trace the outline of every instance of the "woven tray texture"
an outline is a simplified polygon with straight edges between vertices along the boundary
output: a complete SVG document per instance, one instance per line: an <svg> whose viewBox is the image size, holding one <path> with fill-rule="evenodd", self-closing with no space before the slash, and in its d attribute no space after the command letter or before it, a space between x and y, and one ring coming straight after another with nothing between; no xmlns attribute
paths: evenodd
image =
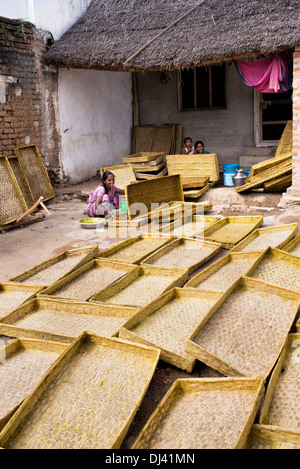
<svg viewBox="0 0 300 469"><path fill-rule="evenodd" d="M210 226L214 223L218 221L221 217L217 216L195 215L176 220L167 226L161 226L160 230L162 233L169 234L177 238L179 237L192 238L199 232Z"/></svg>
<svg viewBox="0 0 300 469"><path fill-rule="evenodd" d="M300 234L293 239L289 242L283 247L281 249L284 251L288 252L293 255L299 257L300 257Z"/></svg>
<svg viewBox="0 0 300 469"><path fill-rule="evenodd" d="M209 177L188 177L181 175L181 181L183 189L197 189L205 187L209 182Z"/></svg>
<svg viewBox="0 0 300 469"><path fill-rule="evenodd" d="M210 309L218 300L221 295L204 292L200 292L179 288L175 288L168 291L152 302L137 312L137 314L127 321L120 330L119 336L131 341L153 346L161 350L160 358L170 364L189 372L193 370L196 360L185 352L185 345L186 341L190 335Z"/></svg>
<svg viewBox="0 0 300 469"><path fill-rule="evenodd" d="M141 263L141 265L150 265L158 267L179 268L188 269L189 274L195 270L217 254L221 248L220 244L208 242L200 240L185 238L178 238L180 239L175 239L146 258Z"/></svg>
<svg viewBox="0 0 300 469"><path fill-rule="evenodd" d="M298 432L300 437L300 371L299 367L300 359L300 334L289 334L288 338L279 360L272 373L271 378L268 384L266 395L260 412L259 419L260 424L276 426L294 432Z"/></svg>
<svg viewBox="0 0 300 469"><path fill-rule="evenodd" d="M146 215L142 217L138 216L131 219L129 219L127 211L125 212L120 212L117 218L112 218L107 220L108 229L109 228L122 227L135 228L139 228L144 225L148 223L148 217L147 213Z"/></svg>
<svg viewBox="0 0 300 469"><path fill-rule="evenodd" d="M215 182L219 180L219 169L217 155L213 153L211 154L205 154L200 156L196 155L167 155L166 159L167 163L168 173L170 175L179 174L185 177L188 175L191 177L208 177L210 182Z"/></svg>
<svg viewBox="0 0 300 469"><path fill-rule="evenodd" d="M187 341L186 346L186 351L199 360L203 362L225 375L234 376L262 377L267 378L280 354L297 313L299 304L299 294L247 278L242 278L223 294L221 304L212 308L207 317L202 322Z"/></svg>
<svg viewBox="0 0 300 469"><path fill-rule="evenodd" d="M155 129L155 126L149 125L140 125L134 127L133 144L133 149L134 153L149 152L151 152L151 147Z"/></svg>
<svg viewBox="0 0 300 469"><path fill-rule="evenodd" d="M19 147L14 150L16 156L18 156L20 161L27 180L30 186L31 191L35 202L42 196L44 199L44 201L48 200L54 197L54 192L47 172L38 149L36 145L28 145L30 146Z"/></svg>
<svg viewBox="0 0 300 469"><path fill-rule="evenodd" d="M160 158L165 156L165 154L160 152L140 152L125 157L122 159L124 164L132 164L133 168L136 164L139 165L144 163L145 164L151 164L151 165L157 162Z"/></svg>
<svg viewBox="0 0 300 469"><path fill-rule="evenodd" d="M196 234L195 237L214 242L221 243L222 247L226 249L231 249L253 231L261 226L263 222L263 216L231 216L229 217L225 217L203 231Z"/></svg>
<svg viewBox="0 0 300 469"><path fill-rule="evenodd" d="M283 191L285 190L292 185L292 170L291 173L285 176L276 178L275 179L268 182L264 183L263 187L265 192L274 192Z"/></svg>
<svg viewBox="0 0 300 469"><path fill-rule="evenodd" d="M170 125L171 126L164 126L155 128L151 145L151 152L163 152L167 155L174 152L175 134L175 127Z"/></svg>
<svg viewBox="0 0 300 469"><path fill-rule="evenodd" d="M211 265L195 276L185 284L184 288L195 288L200 290L224 292L229 288L242 276L246 276L250 269L257 260L260 254L256 253L237 253L235 254L228 254L216 262Z"/></svg>
<svg viewBox="0 0 300 469"><path fill-rule="evenodd" d="M98 246L90 246L92 247L81 248L65 251L62 253L45 261L15 277L10 279L10 281L29 285L34 285L42 287L50 286L50 285L93 259L99 253Z"/></svg>
<svg viewBox="0 0 300 469"><path fill-rule="evenodd" d="M300 293L300 259L282 251L269 247L260 257L259 259L249 271L247 275L252 278L256 279L269 284L295 291Z"/></svg>
<svg viewBox="0 0 300 469"><path fill-rule="evenodd" d="M185 199L186 198L198 198L200 197L209 190L209 184L207 184L207 185L200 189L196 189L192 190L193 189L188 189L183 191Z"/></svg>
<svg viewBox="0 0 300 469"><path fill-rule="evenodd" d="M281 137L276 150L275 157L279 157L283 154L290 152L293 150L293 121L289 120L287 123Z"/></svg>
<svg viewBox="0 0 300 469"><path fill-rule="evenodd" d="M34 388L47 370L65 350L67 345L39 340L34 340L18 339L6 345L0 352L5 354L5 360L1 362L0 371L0 432L4 426L22 402Z"/></svg>
<svg viewBox="0 0 300 469"><path fill-rule="evenodd" d="M27 180L21 164L20 161L19 157L15 156L10 156L8 159L10 165L12 169L19 186L28 208L32 207L34 204L34 200L29 184Z"/></svg>
<svg viewBox="0 0 300 469"><path fill-rule="evenodd" d="M104 171L108 171L112 172L115 176L115 186L121 189L125 189L125 187L135 181L136 181L135 173L132 167L132 165L128 164L124 165L121 165L102 168L100 170L100 174L102 178Z"/></svg>
<svg viewBox="0 0 300 469"><path fill-rule="evenodd" d="M54 283L43 291L43 295L68 299L87 300L92 296L120 278L135 268L137 267L132 264L119 263L114 261L110 261L105 259L99 259L92 261L77 269L58 281Z"/></svg>
<svg viewBox="0 0 300 469"><path fill-rule="evenodd" d="M269 426L263 425L254 424L251 429L245 448L246 449L300 449L300 435L296 433L289 432Z"/></svg>
<svg viewBox="0 0 300 469"><path fill-rule="evenodd" d="M25 213L28 208L20 188L6 156L0 156L0 177L1 181L0 188L0 226L2 226L13 222Z"/></svg>
<svg viewBox="0 0 300 469"><path fill-rule="evenodd" d="M263 384L261 380L221 378L217 379L194 379L188 380L177 380L172 386L150 418L134 443L132 449L223 449L237 449L243 447L263 395Z"/></svg>
<svg viewBox="0 0 300 469"><path fill-rule="evenodd" d="M34 297L37 293L41 291L40 287L27 286L7 283L2 283L0 286L0 320L7 315L13 311L22 304Z"/></svg>
<svg viewBox="0 0 300 469"><path fill-rule="evenodd" d="M237 252L245 252L256 251L260 252L264 251L268 246L273 247L279 249L283 249L295 235L298 230L298 223L293 223L291 224L274 226L265 228L261 228L257 229L250 234L233 248L231 249L230 253Z"/></svg>
<svg viewBox="0 0 300 469"><path fill-rule="evenodd" d="M120 242L116 245L112 247L101 252L97 257L100 258L104 258L132 264L138 264L145 258L159 248L163 246L173 239L160 235L155 236L153 235L142 234L135 237Z"/></svg>
<svg viewBox="0 0 300 469"><path fill-rule="evenodd" d="M67 343L76 338L86 330L90 330L103 336L109 337L117 335L120 328L131 316L137 312L137 308L130 308L115 306L99 305L95 305L82 301L73 301L49 299L40 297L27 302L8 315L0 321L0 328L1 334L16 337L20 337L35 338L35 334L38 332L40 338L47 340L55 340L63 343Z"/></svg>
<svg viewBox="0 0 300 469"><path fill-rule="evenodd" d="M174 176L166 176L162 178L158 178L151 180L142 181L126 186L125 191L129 218L136 216L136 204L143 204L147 207L147 212L150 212L152 208L151 204L158 204L176 201L184 201L183 192L180 180L180 176L176 175Z"/></svg>
<svg viewBox="0 0 300 469"><path fill-rule="evenodd" d="M145 163L138 165L132 165L133 168L135 173L141 173L145 172L150 173L158 172L159 171L165 167L165 163L162 157L162 159L159 164L158 162L156 165L151 164L151 162L149 163Z"/></svg>
<svg viewBox="0 0 300 469"><path fill-rule="evenodd" d="M135 173L137 181L138 180L151 180L159 178L167 175L167 169L168 168L164 167L160 170L151 172L137 172Z"/></svg>
<svg viewBox="0 0 300 469"><path fill-rule="evenodd" d="M92 297L89 301L95 301L106 304L116 304L124 306L138 307L142 307L154 300L164 292L169 289L182 286L188 280L188 273L186 269L174 269L139 266L139 267L125 276L121 279Z"/></svg>
<svg viewBox="0 0 300 469"><path fill-rule="evenodd" d="M64 449L115 449L119 448L137 411L151 380L159 359L159 351L129 343L116 339L110 339L85 333L77 339L57 361L55 365L45 374L44 378L23 403L0 435L0 446L5 448Z"/></svg>

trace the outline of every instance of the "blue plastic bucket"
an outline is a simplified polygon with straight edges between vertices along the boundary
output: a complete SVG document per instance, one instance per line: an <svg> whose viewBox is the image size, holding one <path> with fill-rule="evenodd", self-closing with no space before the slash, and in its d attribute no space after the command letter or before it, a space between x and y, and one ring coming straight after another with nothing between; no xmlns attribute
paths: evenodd
<svg viewBox="0 0 300 469"><path fill-rule="evenodd" d="M232 178L235 175L236 171L236 170L240 169L240 165L238 164L224 164L223 167L223 172L224 186L229 187L234 187L234 184Z"/></svg>

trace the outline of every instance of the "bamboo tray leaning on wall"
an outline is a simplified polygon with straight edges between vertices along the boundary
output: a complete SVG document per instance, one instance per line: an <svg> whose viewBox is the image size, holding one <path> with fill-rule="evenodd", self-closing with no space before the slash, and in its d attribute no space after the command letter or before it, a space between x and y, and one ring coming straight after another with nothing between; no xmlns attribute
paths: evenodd
<svg viewBox="0 0 300 469"><path fill-rule="evenodd" d="M300 259L297 257L284 252L280 250L269 247L262 254L257 261L248 272L247 276L271 285L288 289L300 293Z"/></svg>
<svg viewBox="0 0 300 469"><path fill-rule="evenodd" d="M189 238L179 238L171 241L166 245L144 259L141 263L141 265L150 265L158 267L177 268L182 269L188 269L189 275L199 267L216 255L221 249L221 244Z"/></svg>
<svg viewBox="0 0 300 469"><path fill-rule="evenodd" d="M260 424L265 425L274 426L283 430L298 433L300 439L300 389L299 385L300 373L300 334L292 334L288 336L286 343L279 359L272 373L267 389L266 395L260 411L259 420Z"/></svg>
<svg viewBox="0 0 300 469"><path fill-rule="evenodd" d="M165 236L157 234L158 235L143 234L124 240L113 246L103 251L98 254L97 258L104 258L121 262L129 263L134 264L138 264L146 257L159 248L165 245L173 239L173 238Z"/></svg>
<svg viewBox="0 0 300 469"><path fill-rule="evenodd" d="M213 225L196 234L195 237L198 238L213 242L221 243L224 249L231 249L254 230L261 226L263 222L263 216L229 216L231 217L226 217L220 220Z"/></svg>
<svg viewBox="0 0 300 469"><path fill-rule="evenodd" d="M13 312L0 320L0 334L12 337L17 337L36 338L37 334L39 339L58 341L64 343L69 343L76 338L86 330L91 330L104 336L109 337L116 336L121 326L134 314L138 311L136 308L128 308L124 307L107 305L94 305L84 301L66 300L59 300L40 297L27 302L18 308Z"/></svg>
<svg viewBox="0 0 300 469"><path fill-rule="evenodd" d="M300 449L300 434L295 432L288 432L280 429L265 425L254 424L252 427L244 449Z"/></svg>
<svg viewBox="0 0 300 469"><path fill-rule="evenodd" d="M181 287L188 280L188 271L185 269L178 269L158 268L150 266L139 266L118 281L103 290L89 299L92 301L96 301L101 303L140 308L151 302L158 297L164 292L174 287Z"/></svg>
<svg viewBox="0 0 300 469"><path fill-rule="evenodd" d="M194 357L227 376L242 376L267 378L280 354L298 312L300 298L300 294L266 284L253 279L242 277L221 296L221 304L215 305L186 342L186 352Z"/></svg>
<svg viewBox="0 0 300 469"><path fill-rule="evenodd" d="M80 248L66 251L43 262L17 276L10 279L9 282L40 286L40 288L49 286L88 262L89 262L99 254L98 246L89 246L91 247Z"/></svg>
<svg viewBox="0 0 300 469"><path fill-rule="evenodd" d="M25 398L34 388L48 369L59 357L67 348L66 344L45 341L37 339L33 340L29 340L22 338L9 343L4 348L0 348L0 357L5 358L1 361L0 372L0 432Z"/></svg>
<svg viewBox="0 0 300 469"><path fill-rule="evenodd" d="M2 283L0 286L0 320L6 316L17 308L24 303L36 296L36 294L43 290L42 288L33 286L23 285L8 283Z"/></svg>
<svg viewBox="0 0 300 469"><path fill-rule="evenodd" d="M119 336L130 341L140 343L161 349L161 359L181 369L191 372L196 362L195 358L185 352L185 344L187 339L191 333L197 326L210 309L219 299L221 295L216 293L204 292L179 288L174 288L169 290L140 310L125 323L120 330Z"/></svg>
<svg viewBox="0 0 300 469"><path fill-rule="evenodd" d="M0 190L0 226L6 225L15 221L25 213L28 208L25 200L15 176L12 169L6 156L0 156L0 177L1 181Z"/></svg>
<svg viewBox="0 0 300 469"><path fill-rule="evenodd" d="M115 449L119 448L140 405L152 378L159 359L159 351L151 348L126 342L113 338L104 338L95 334L84 333L74 341L47 372L37 386L27 397L0 434L0 447L7 449L27 448L38 449Z"/></svg>
<svg viewBox="0 0 300 469"><path fill-rule="evenodd" d="M298 223L293 223L291 224L274 226L262 228L257 229L251 233L244 239L229 251L232 253L235 252L247 252L254 251L261 252L265 250L269 246L274 248L281 249L294 237L298 230Z"/></svg>
<svg viewBox="0 0 300 469"><path fill-rule="evenodd" d="M243 447L249 433L264 392L264 385L261 379L230 378L207 379L180 379L175 382L164 397L138 436L131 449L206 449L238 449Z"/></svg>
<svg viewBox="0 0 300 469"><path fill-rule="evenodd" d="M282 250L291 254L295 256L300 257L300 234L299 234L287 244L283 247L282 246Z"/></svg>
<svg viewBox="0 0 300 469"><path fill-rule="evenodd" d="M74 271L45 289L41 294L44 296L56 297L62 299L88 300L92 296L114 282L119 279L132 270L136 268L136 265L121 263L104 259L95 259Z"/></svg>
<svg viewBox="0 0 300 469"><path fill-rule="evenodd" d="M205 269L195 276L185 284L184 288L193 288L206 291L213 291L224 292L229 288L242 276L246 276L252 266L259 258L260 254L255 252L248 253L236 253L228 254Z"/></svg>
<svg viewBox="0 0 300 469"><path fill-rule="evenodd" d="M34 200L29 184L27 180L23 169L19 158L18 156L11 156L7 158L12 169L20 188L27 205L28 209L34 205Z"/></svg>

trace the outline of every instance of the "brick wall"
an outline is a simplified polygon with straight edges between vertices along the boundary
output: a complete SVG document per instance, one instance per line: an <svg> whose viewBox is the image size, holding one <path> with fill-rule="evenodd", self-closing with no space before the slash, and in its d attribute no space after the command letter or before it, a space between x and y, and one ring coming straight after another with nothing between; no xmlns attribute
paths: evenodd
<svg viewBox="0 0 300 469"><path fill-rule="evenodd" d="M47 48L47 42L51 40L51 34L36 30L32 24L21 20L12 20L0 17L0 154L8 156L12 155L15 147L33 144L37 145L53 183L60 182L63 178L59 160L60 148L60 138L57 126L57 68L49 67L44 64L43 56Z"/></svg>

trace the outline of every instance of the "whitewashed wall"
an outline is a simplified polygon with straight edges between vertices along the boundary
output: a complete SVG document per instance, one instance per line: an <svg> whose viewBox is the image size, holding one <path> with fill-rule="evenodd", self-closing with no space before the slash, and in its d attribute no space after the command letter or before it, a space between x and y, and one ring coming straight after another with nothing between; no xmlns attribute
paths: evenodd
<svg viewBox="0 0 300 469"><path fill-rule="evenodd" d="M65 176L74 184L88 179L94 176L101 167L123 164L122 158L130 154L132 117L132 94L131 73L119 72L109 72L68 69L59 69L59 102L62 145L61 160Z"/></svg>

